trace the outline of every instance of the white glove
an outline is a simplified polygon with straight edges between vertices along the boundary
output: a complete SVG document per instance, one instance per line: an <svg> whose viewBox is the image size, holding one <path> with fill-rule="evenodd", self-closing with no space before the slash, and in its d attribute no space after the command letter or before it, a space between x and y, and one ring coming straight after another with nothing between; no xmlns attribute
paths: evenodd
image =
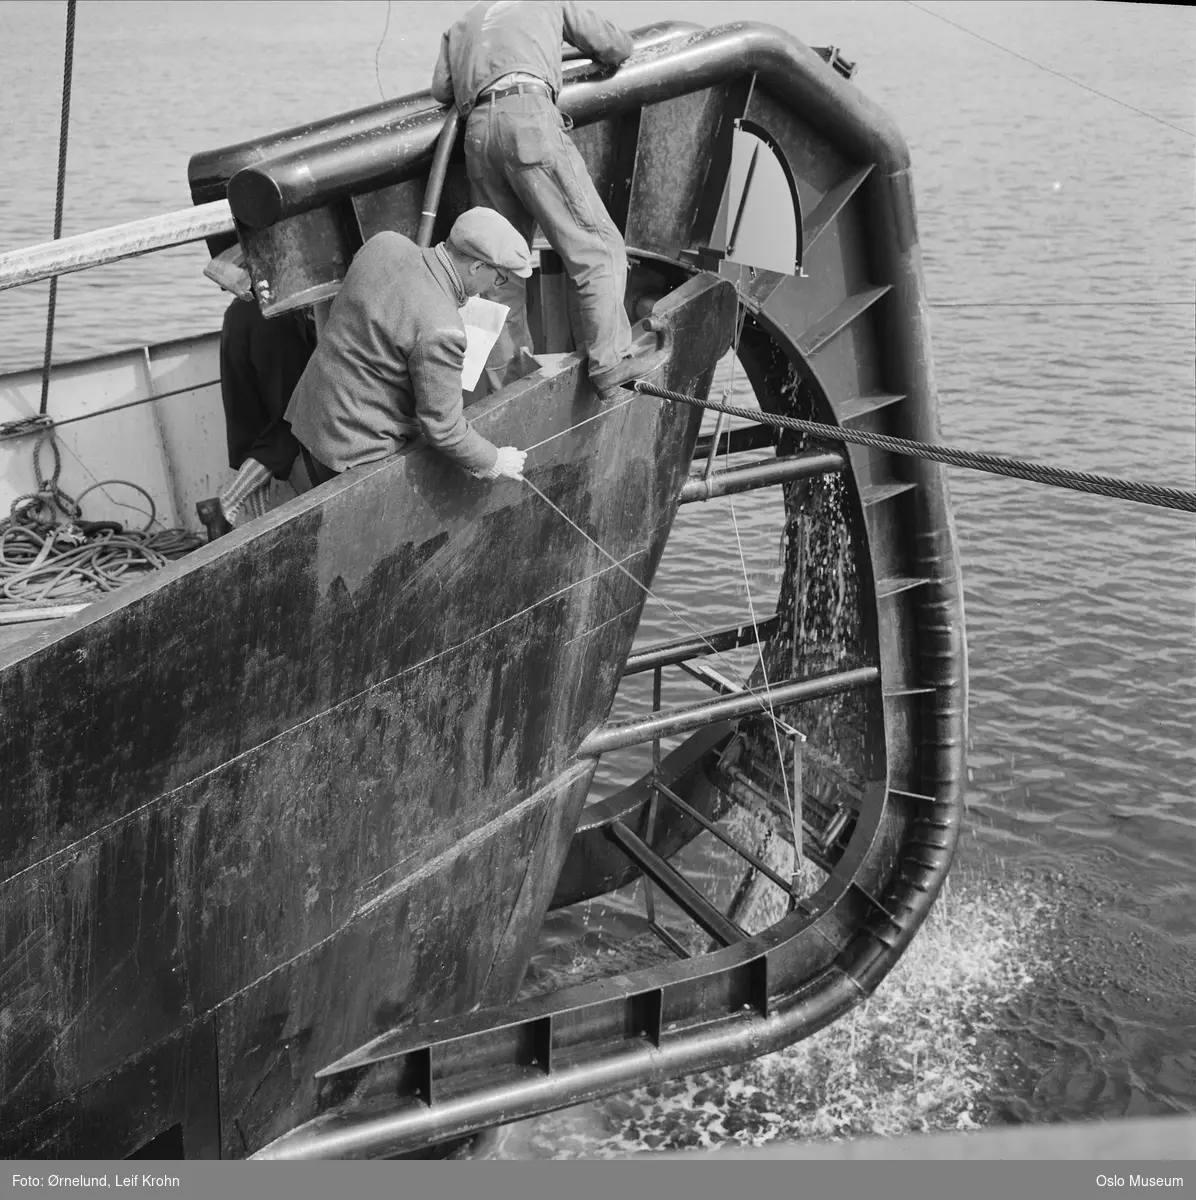
<svg viewBox="0 0 1196 1200"><path fill-rule="evenodd" d="M522 479L522 473L527 455L526 451L520 450L513 446L498 448L496 461L488 473L488 478L497 478Z"/></svg>

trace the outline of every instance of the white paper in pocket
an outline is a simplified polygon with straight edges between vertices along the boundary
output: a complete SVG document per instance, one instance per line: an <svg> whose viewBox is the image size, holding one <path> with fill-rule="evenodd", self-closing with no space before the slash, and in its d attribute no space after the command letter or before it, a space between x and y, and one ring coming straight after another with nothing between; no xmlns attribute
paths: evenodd
<svg viewBox="0 0 1196 1200"><path fill-rule="evenodd" d="M459 309L468 339L462 375L462 389L469 392L476 386L486 362L501 331L509 310L507 306L473 296Z"/></svg>

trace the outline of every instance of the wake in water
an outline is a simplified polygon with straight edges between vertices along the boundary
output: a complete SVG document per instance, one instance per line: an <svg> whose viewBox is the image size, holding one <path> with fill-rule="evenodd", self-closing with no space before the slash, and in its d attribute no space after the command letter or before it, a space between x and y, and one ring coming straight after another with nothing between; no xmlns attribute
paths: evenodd
<svg viewBox="0 0 1196 1200"><path fill-rule="evenodd" d="M906 954L869 1001L822 1032L786 1050L744 1064L647 1087L505 1128L479 1158L611 1158L634 1153L761 1145L773 1141L831 1140L982 1127L992 1118L986 1100L1002 1070L1003 1045L993 1014L1032 989L1052 970L1050 948L1057 907L1015 880L970 874L952 878ZM651 956L650 942L640 936L624 947L635 966ZM601 973L612 970L609 956Z"/></svg>

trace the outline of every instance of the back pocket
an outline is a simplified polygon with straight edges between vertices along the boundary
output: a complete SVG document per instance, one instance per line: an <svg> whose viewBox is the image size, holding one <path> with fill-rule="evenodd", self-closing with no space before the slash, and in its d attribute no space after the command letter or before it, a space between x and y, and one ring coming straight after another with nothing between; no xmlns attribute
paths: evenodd
<svg viewBox="0 0 1196 1200"><path fill-rule="evenodd" d="M551 158L557 133L538 124L517 125L512 131L513 156L515 164L522 168L541 166Z"/></svg>

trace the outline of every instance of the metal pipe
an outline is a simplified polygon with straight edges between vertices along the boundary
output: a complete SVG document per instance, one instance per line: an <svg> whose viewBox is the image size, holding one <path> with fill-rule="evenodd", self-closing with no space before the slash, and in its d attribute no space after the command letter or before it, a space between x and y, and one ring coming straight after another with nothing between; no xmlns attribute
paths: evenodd
<svg viewBox="0 0 1196 1200"><path fill-rule="evenodd" d="M862 999L854 981L840 971L825 972L818 987L800 991L765 1018L747 1009L726 1021L700 1025L672 1034L658 1047L642 1037L614 1048L600 1059L577 1061L546 1074L537 1066L527 1067L487 1086L428 1105L418 1100L378 1116L350 1118L334 1112L280 1137L251 1156L255 1160L301 1160L381 1158L485 1128L661 1080L736 1063L787 1046L799 1037L823 1028Z"/></svg>
<svg viewBox="0 0 1196 1200"><path fill-rule="evenodd" d="M822 452L780 457L749 465L715 472L707 476L690 476L682 487L680 503L684 504L707 500L715 497L763 488L802 478L833 473L844 470L847 464L845 455L837 452Z"/></svg>
<svg viewBox="0 0 1196 1200"><path fill-rule="evenodd" d="M755 424L732 430L724 435L724 452L729 455L748 450L775 447L777 435L773 427L762 424ZM704 435L698 439L693 456L695 460L711 457L714 452L712 435Z"/></svg>
<svg viewBox="0 0 1196 1200"><path fill-rule="evenodd" d="M717 672L701 663L697 663L687 660L677 664L679 669L720 694L740 694L746 690L743 686L728 680Z"/></svg>
<svg viewBox="0 0 1196 1200"><path fill-rule="evenodd" d="M774 707L842 693L876 683L879 679L879 668L872 666L811 678L791 680L752 692L719 698L694 705L665 710L650 717L607 723L592 730L577 749L578 757L596 756L617 749L649 741L655 736L667 736L691 731L716 721L749 715Z"/></svg>
<svg viewBox="0 0 1196 1200"><path fill-rule="evenodd" d="M741 624L711 631L703 635L663 643L628 656L624 676L651 670L659 666L674 665L690 659L758 643L756 628L749 624ZM774 616L758 625L760 640L766 640L776 632L778 618Z"/></svg>
<svg viewBox="0 0 1196 1200"><path fill-rule="evenodd" d="M676 24L650 43L637 36L636 50L676 39L677 47L672 53L636 54L612 76L583 68L579 79L565 81L557 106L578 125L613 117L759 71L760 84L782 103L800 112L815 131L833 139L851 160L872 161L884 172L908 168L909 151L897 127L882 110L826 67L822 57L772 25L738 22L707 31L692 26L680 33ZM242 168L228 182L228 196L238 220L258 228L288 217L419 175L426 166L441 120L429 97L427 111L398 122L359 132L347 128L336 138Z"/></svg>
<svg viewBox="0 0 1196 1200"><path fill-rule="evenodd" d="M227 181L227 194L239 221L259 228L364 191L370 191L417 176L425 169L441 126L440 109L426 91L394 102L405 107L403 118L357 128L350 120L332 128L317 142L306 141L243 162ZM664 42L688 36L702 28L689 22L663 22L633 33L636 52L654 48ZM564 98L572 87L598 73L592 65L571 69L557 102L571 117Z"/></svg>
<svg viewBox="0 0 1196 1200"><path fill-rule="evenodd" d="M620 821L615 821L605 829L606 836L620 847L628 857L704 930L726 947L747 939L748 934L725 916L683 876Z"/></svg>
<svg viewBox="0 0 1196 1200"><path fill-rule="evenodd" d="M703 481L709 483L714 473L717 463L719 441L729 421L727 414L719 413L716 422L716 426L712 438L711 447L708 453L705 467L702 474Z"/></svg>
<svg viewBox="0 0 1196 1200"><path fill-rule="evenodd" d="M650 795L647 812L645 835L647 843L652 844L658 807L658 797L654 789ZM650 877L644 879L644 892L646 916L651 927L657 928L654 894ZM653 671L653 693L652 712L658 712L661 708L663 667L658 664ZM662 760L660 739L658 735L652 739L652 770L651 777L653 785L658 781Z"/></svg>
<svg viewBox="0 0 1196 1200"><path fill-rule="evenodd" d="M650 921L649 926L653 933L681 959L689 959L691 955L684 945L666 929L654 921Z"/></svg>
<svg viewBox="0 0 1196 1200"><path fill-rule="evenodd" d="M756 869L787 893L792 892L792 886L758 857L739 843L665 785L657 783L655 787L658 792L706 830L711 833Z"/></svg>
<svg viewBox="0 0 1196 1200"><path fill-rule="evenodd" d="M782 811L778 806L778 798L738 767L718 767L720 773L749 791L762 803L778 812ZM789 831L794 835L795 854L799 857L802 853L802 839L805 834L824 853L834 841L834 837L830 836L829 827L825 836L820 836L810 823L801 817L798 829ZM788 892L796 885L796 878L793 885L781 884ZM836 830L841 829L841 825L837 825Z"/></svg>
<svg viewBox="0 0 1196 1200"><path fill-rule="evenodd" d="M194 154L189 161L187 174L193 203L200 204L226 197L228 181L242 168L281 156L320 150L329 143L349 133L362 137L385 128L397 128L408 118L435 105L426 92L391 99L249 140Z"/></svg>
<svg viewBox="0 0 1196 1200"><path fill-rule="evenodd" d="M228 200L220 200L174 212L80 234L50 242L0 254L0 291L175 246L203 240L215 234L231 232L235 227Z"/></svg>
<svg viewBox="0 0 1196 1200"><path fill-rule="evenodd" d="M726 257L729 261L733 256L742 219L744 214L760 151L760 144L757 139L748 168L740 201L726 250Z"/></svg>
<svg viewBox="0 0 1196 1200"><path fill-rule="evenodd" d="M193 155L188 165L188 178L193 199L197 204L226 196L229 180L242 168L290 154L322 153L328 146L349 138L366 139L384 131L400 130L409 118L436 105L427 92L399 97L249 140ZM681 37L702 27L690 22L670 21L648 25L632 32L637 49L649 48L667 39ZM587 74L590 69L566 65L566 78ZM567 65L587 57L577 50L562 56Z"/></svg>
<svg viewBox="0 0 1196 1200"><path fill-rule="evenodd" d="M430 248L434 224L437 214L450 156L457 140L460 127L460 117L457 108L453 105L445 117L426 184L421 219L416 239L417 246Z"/></svg>

